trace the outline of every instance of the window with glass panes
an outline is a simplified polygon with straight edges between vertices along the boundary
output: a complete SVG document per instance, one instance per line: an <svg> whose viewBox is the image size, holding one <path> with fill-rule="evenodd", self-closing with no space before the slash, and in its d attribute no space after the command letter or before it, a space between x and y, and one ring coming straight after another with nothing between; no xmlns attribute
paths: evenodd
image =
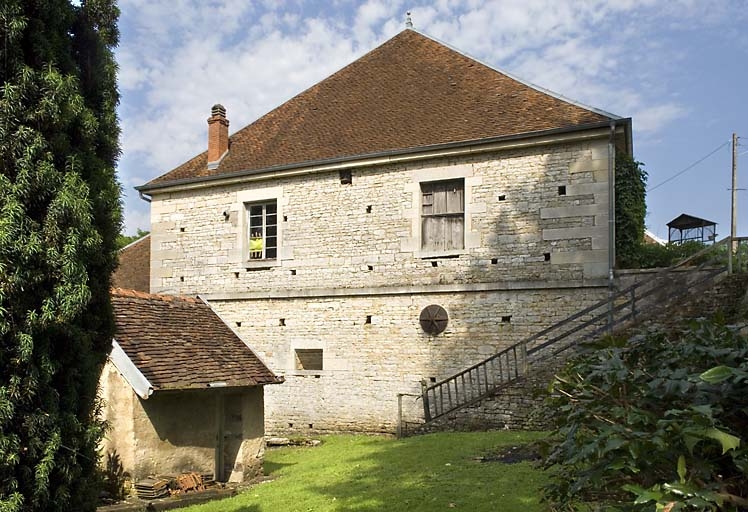
<svg viewBox="0 0 748 512"><path fill-rule="evenodd" d="M248 219L249 255L249 260L272 259L277 259L277 253L278 244L277 233L277 202L274 200L269 202L247 204Z"/></svg>

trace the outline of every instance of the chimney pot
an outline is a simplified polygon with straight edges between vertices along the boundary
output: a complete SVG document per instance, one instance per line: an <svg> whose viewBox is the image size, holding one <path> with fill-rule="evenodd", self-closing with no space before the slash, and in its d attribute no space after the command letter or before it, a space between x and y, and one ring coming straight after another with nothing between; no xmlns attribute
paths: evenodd
<svg viewBox="0 0 748 512"><path fill-rule="evenodd" d="M226 114L226 111L224 106L220 104L216 104L212 106L211 112L212 116L217 116L225 118Z"/></svg>
<svg viewBox="0 0 748 512"><path fill-rule="evenodd" d="M208 120L208 168L213 169L217 168L221 160L228 151L229 143L228 130L229 122L226 118L226 110L224 106L220 104L215 104L211 110L211 116Z"/></svg>

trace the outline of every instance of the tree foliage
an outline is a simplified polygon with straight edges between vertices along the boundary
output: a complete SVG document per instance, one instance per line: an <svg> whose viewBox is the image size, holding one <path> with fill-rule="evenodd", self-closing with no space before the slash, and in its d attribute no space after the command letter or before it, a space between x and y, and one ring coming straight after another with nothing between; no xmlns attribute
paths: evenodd
<svg viewBox="0 0 748 512"><path fill-rule="evenodd" d="M557 393L551 403L559 424L546 465L553 468L553 482L546 488L547 496L559 509L570 509L583 503L596 503L601 510L746 510L748 506L748 447L745 442L748 429L748 345L746 337L723 325L702 320L676 336L654 332L624 340L608 339L593 347L558 376L554 386Z"/></svg>
<svg viewBox="0 0 748 512"><path fill-rule="evenodd" d="M143 230L138 228L135 235L130 235L120 234L117 236L116 243L117 249L121 249L130 244L149 234L149 231Z"/></svg>
<svg viewBox="0 0 748 512"><path fill-rule="evenodd" d="M645 227L646 203L646 187L647 175L642 163L635 160L622 151L617 151L615 162L615 235L616 267L621 268L631 268L639 266L640 257Z"/></svg>
<svg viewBox="0 0 748 512"><path fill-rule="evenodd" d="M109 298L110 276L116 261L115 239L121 225L119 195L114 168L119 152L118 137L116 71L112 50L117 42L117 9L113 0L85 0L74 5L67 0L5 0L0 3L0 235L0 510L92 510L95 506L94 474L102 426L97 417L97 380L111 343L113 328Z"/></svg>

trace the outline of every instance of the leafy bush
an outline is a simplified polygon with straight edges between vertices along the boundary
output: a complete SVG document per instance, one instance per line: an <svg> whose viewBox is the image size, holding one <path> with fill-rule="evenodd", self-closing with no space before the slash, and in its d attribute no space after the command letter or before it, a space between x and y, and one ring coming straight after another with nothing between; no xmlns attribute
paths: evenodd
<svg viewBox="0 0 748 512"><path fill-rule="evenodd" d="M558 431L552 438L545 464L551 471L551 482L545 489L546 498L559 510L594 509L593 503L602 510L710 510L748 510L748 449L744 437L748 431L748 344L745 337L720 324L704 321L692 325L682 333L674 336L653 332L626 340L608 338L591 347L557 377L554 383L554 396L550 401L558 419Z"/></svg>
<svg viewBox="0 0 748 512"><path fill-rule="evenodd" d="M644 243L638 248L637 253L630 262L630 268L661 268L671 266L697 253L706 247L702 242L689 241L681 244L670 244L664 245Z"/></svg>

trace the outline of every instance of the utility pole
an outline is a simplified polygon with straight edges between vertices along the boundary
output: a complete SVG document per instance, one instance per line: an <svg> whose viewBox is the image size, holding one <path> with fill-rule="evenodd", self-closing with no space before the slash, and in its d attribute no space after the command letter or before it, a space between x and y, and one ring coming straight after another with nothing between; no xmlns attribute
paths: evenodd
<svg viewBox="0 0 748 512"><path fill-rule="evenodd" d="M732 135L732 190L731 201L731 234L728 264L728 273L732 274L733 270L733 254L736 249L736 244L735 240L737 235L737 213L736 209L737 193L737 156L738 138L735 132Z"/></svg>

